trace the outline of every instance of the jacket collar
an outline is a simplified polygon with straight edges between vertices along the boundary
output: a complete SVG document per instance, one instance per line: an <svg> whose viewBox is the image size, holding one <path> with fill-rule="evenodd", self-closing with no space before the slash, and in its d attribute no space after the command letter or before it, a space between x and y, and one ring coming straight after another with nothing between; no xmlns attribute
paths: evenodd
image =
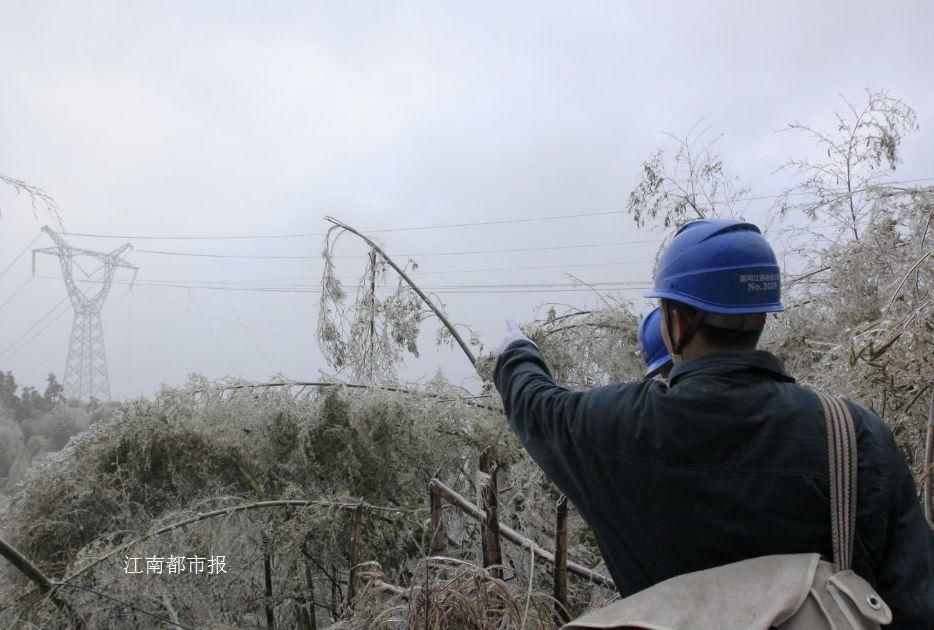
<svg viewBox="0 0 934 630"><path fill-rule="evenodd" d="M781 360L771 353L760 350L752 351L735 351L710 353L703 356L676 364L669 375L669 387L673 386L680 380L688 378L694 375L726 375L734 373L747 373L754 372L765 373L775 380L787 382L795 382L794 378L787 373Z"/></svg>

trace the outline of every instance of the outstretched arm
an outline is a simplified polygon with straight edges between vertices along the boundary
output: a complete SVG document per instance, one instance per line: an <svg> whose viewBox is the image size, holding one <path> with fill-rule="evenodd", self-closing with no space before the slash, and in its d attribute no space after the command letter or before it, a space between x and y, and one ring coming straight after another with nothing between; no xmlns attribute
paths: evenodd
<svg viewBox="0 0 934 630"><path fill-rule="evenodd" d="M515 339L506 345L498 357L494 375L494 382L502 397L504 406L511 428L533 459L556 485L571 499L580 510L585 509L587 496L584 490L586 453L590 449L595 418L587 417L587 392L573 392L556 385L541 353L535 344L526 339Z"/></svg>

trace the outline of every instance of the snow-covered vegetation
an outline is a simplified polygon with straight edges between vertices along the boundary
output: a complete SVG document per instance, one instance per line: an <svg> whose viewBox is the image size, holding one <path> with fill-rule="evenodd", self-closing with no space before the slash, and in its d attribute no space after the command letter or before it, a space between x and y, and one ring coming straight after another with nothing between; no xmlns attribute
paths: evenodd
<svg viewBox="0 0 934 630"><path fill-rule="evenodd" d="M443 507L446 536L443 555L433 554L428 485L433 477L477 503L479 456L486 451L498 468L498 520L548 549L553 549L558 495L510 434L489 379L494 357L481 353L474 365L488 383L480 396L450 385L441 378L419 388L397 383L392 366L414 347L430 307L403 281L394 295L380 302L373 287L380 277L394 273L384 251L372 251L360 296L348 296L335 280L329 232L319 336L328 356L357 379L353 386L336 382L255 387L239 382L212 384L194 376L185 388L165 389L152 399L127 402L99 417L58 400L42 413L78 425L100 419L55 454L37 458L28 472L18 472L14 445L28 452L30 438L16 433L8 400L0 402L4 475L20 480L3 523L3 537L56 583L51 597L40 597L36 584L5 562L0 573L0 622L5 627L261 627L344 628L554 627L551 567L525 547L503 542L503 575L482 568L480 526L450 506ZM844 105L830 133L796 122L788 131L813 136L825 161L790 160L786 169L800 180L775 206L768 235L785 254L785 312L771 318L762 346L778 354L800 382L853 399L873 410L891 426L921 486L930 488L930 430L934 396L934 234L934 188L893 183L900 141L917 126L911 108L883 93L867 93L864 103ZM588 387L642 376L636 335L639 319L631 303L603 294L598 310L544 308L542 318L522 325L545 352L557 380L570 387ZM645 163L642 181L628 202L639 224L675 226L698 217L741 216L743 188L694 130L670 152L660 151ZM600 573L602 561L590 531L571 513L568 557ZM612 597L611 589L570 576L568 602L573 615ZM431 310L444 325L440 341L459 341L466 352L479 346L434 305Z"/></svg>

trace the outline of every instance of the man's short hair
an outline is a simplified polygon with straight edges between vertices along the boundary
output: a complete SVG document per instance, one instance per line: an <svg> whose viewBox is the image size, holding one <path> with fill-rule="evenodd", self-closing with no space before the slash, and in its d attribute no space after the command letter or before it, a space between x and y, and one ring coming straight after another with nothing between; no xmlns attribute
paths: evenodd
<svg viewBox="0 0 934 630"><path fill-rule="evenodd" d="M733 349L755 349L758 343L764 328L744 329L740 330L718 326L705 320L697 330L711 345ZM690 321L697 315L699 309L684 303L664 298L662 302L666 308L673 308L679 311ZM714 314L718 321L723 321L725 317Z"/></svg>

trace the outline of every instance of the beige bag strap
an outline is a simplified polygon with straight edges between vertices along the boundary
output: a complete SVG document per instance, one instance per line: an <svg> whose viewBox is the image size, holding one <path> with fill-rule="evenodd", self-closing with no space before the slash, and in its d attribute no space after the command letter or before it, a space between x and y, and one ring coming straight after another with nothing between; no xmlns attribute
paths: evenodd
<svg viewBox="0 0 934 630"><path fill-rule="evenodd" d="M855 429L852 417L845 403L840 399L817 392L821 401L827 428L829 474L830 490L832 536L833 544L833 561L837 571L844 571L851 568L855 533L857 486L857 450Z"/></svg>

